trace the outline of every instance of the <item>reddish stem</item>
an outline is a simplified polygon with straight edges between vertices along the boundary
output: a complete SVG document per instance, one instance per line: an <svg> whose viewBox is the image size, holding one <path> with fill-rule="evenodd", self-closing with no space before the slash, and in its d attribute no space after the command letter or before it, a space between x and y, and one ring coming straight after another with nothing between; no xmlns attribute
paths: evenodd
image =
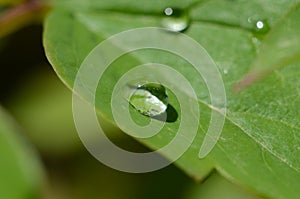
<svg viewBox="0 0 300 199"><path fill-rule="evenodd" d="M14 20L15 19L23 16L29 13L33 13L38 11L44 8L45 6L46 5L38 0L27 0L26 2L22 4L12 8L5 13L1 16L0 17L0 25L2 25L9 22Z"/></svg>

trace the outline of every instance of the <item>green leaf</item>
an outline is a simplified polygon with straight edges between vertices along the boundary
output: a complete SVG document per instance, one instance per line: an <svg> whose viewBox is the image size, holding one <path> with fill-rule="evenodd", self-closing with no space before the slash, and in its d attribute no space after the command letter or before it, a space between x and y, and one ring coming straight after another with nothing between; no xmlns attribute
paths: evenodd
<svg viewBox="0 0 300 199"><path fill-rule="evenodd" d="M100 23L95 24L90 22L90 25L96 25L88 28L98 28L94 31L104 31L104 34L109 35L113 32L117 32L121 29L125 30L132 25L131 21L133 16L124 14L121 18L119 14L110 13L109 15L105 14L86 14L78 13L75 17L79 19L75 21L71 13L58 11L49 17L45 28L44 43L46 48L57 48L56 44L60 45L62 44L63 53L56 51L52 54L53 51L47 55L53 66L68 66L66 67L55 67L55 70L64 77L63 80L70 86L72 86L76 73L82 61L87 54L94 46L94 45L103 40L100 33L96 34L85 27L81 21L87 20L87 17L92 17L94 22L99 21L103 16L107 20L100 20ZM124 57L125 60L119 60L114 65L120 68L110 72L116 74L112 76L107 74L108 78L102 79L106 86L102 94L106 97L97 104L106 110L102 111L103 115L112 121L112 116L108 104L111 102L108 102L110 96L110 92L118 77L122 75L122 70L126 70L137 62L137 60L130 57ZM197 156L198 152L192 150L187 154L177 163L179 164L186 165L186 158L190 158L191 164L185 167L188 173L196 178L201 179L208 174L208 173L212 168L208 161L199 162ZM135 23L135 27L142 26L146 23L150 25L155 25L158 21L153 21L148 17L142 17ZM66 34L71 34L73 36L64 37L60 34L65 34L63 31L48 31L46 30L54 25L60 29L69 32ZM153 141L152 146L158 146L164 143L172 137L172 134L161 142L161 140ZM77 51L76 48L69 48L64 44L79 45L81 50ZM51 38L63 38L64 41L56 40L56 41ZM105 29L102 27L109 24L114 24ZM67 57L72 57L72 59L64 59ZM145 118L136 118L142 120ZM57 23L58 19L61 23Z"/></svg>
<svg viewBox="0 0 300 199"><path fill-rule="evenodd" d="M22 137L19 133L19 130L14 122L4 111L0 106L0 158L1 156L0 165L0 198L9 198L13 199L28 198L39 198L43 175L40 162L36 155L37 155L29 146L29 145Z"/></svg>
<svg viewBox="0 0 300 199"><path fill-rule="evenodd" d="M300 59L300 28L299 24L300 18L300 4L297 4L291 11L278 22L266 37L263 42L258 54L251 67L249 72L241 81L237 86L238 91L239 90L256 81L262 78L276 69L282 66L285 66Z"/></svg>
<svg viewBox="0 0 300 199"><path fill-rule="evenodd" d="M111 64L100 81L101 89L97 89L96 107L106 119L113 121L110 106L111 92L119 78L128 70L142 63L155 62L171 66L189 79L198 96L201 115L198 134L189 150L175 163L187 173L193 177L202 180L214 167L229 179L251 188L264 195L274 198L298 198L300 183L300 146L299 89L299 63L285 67L277 71L258 84L238 94L232 94L231 87L248 71L248 67L255 59L258 46L252 41L257 32L247 25L249 16L243 13L263 13L262 18L268 21L272 32L272 27L286 11L283 7L287 8L295 5L293 1L285 1L270 4L259 1L235 1L234 6L228 1L222 1L211 1L190 7L190 11L192 19L191 25L185 33L200 43L208 52L217 64L222 73L227 93L228 112L225 125L220 139L212 152L204 159L199 159L198 154L210 120L211 109L209 105L210 101L205 84L200 77L195 79L195 70L186 62L172 54L160 51L146 50L131 53L127 56L123 56ZM163 16L156 13L164 11L166 4L156 4L144 9L140 4L145 1L119 1L128 3L125 10L123 4L119 7L114 4L114 12L110 9L113 5L107 2L105 6L89 1L83 9L71 7L62 9L58 8L48 16L45 25L44 43L47 56L55 70L68 87L72 88L76 74L83 60L94 47L109 36L131 28L155 26L159 26ZM149 139L143 139L139 141L154 149L160 148L173 138L179 125L180 119L173 123L167 123L159 134ZM170 102L178 112L180 108L174 96L169 95ZM132 116L137 122L146 120L140 113ZM186 2L174 2L175 7L187 7ZM207 14L196 14L203 8ZM93 4L95 9L89 9ZM145 12L149 15L138 14Z"/></svg>

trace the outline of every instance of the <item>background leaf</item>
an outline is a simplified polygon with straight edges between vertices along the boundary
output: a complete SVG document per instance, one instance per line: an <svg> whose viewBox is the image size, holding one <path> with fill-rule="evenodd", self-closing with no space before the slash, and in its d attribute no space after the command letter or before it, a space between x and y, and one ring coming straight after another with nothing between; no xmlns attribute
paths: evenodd
<svg viewBox="0 0 300 199"><path fill-rule="evenodd" d="M214 167L230 180L251 188L264 195L275 198L298 198L299 194L300 180L299 168L300 164L299 113L299 64L290 65L277 71L258 84L236 95L231 92L232 86L248 71L248 67L256 57L259 45L255 42L257 32L248 25L249 16L243 12L250 13L264 13L261 17L268 21L273 32L272 28L286 10L281 7L293 7L295 1L286 1L270 5L259 1L244 2L236 0L233 6L227 1L222 1L211 1L191 7L192 19L191 25L185 33L195 39L206 49L217 64L222 73L227 92L228 107L228 113L222 135L217 145L208 157L200 160L197 156L210 119L209 96L206 88L201 78L194 78L195 71L189 64L175 56L165 52L149 50L131 53L116 60L108 69L99 84L101 88L97 93L96 106L107 119L113 121L110 109L110 93L115 83L122 74L136 65L150 61L165 64L172 67L189 79L199 98L201 117L199 131L193 144L187 152L175 163L191 176L198 179L203 179ZM140 3L122 1L119 8L115 3L113 12L110 8L114 7L108 2L104 5L89 1L83 9L67 8L58 8L48 16L45 25L44 43L48 59L60 77L68 86L72 87L78 69L85 56L100 42L113 34L132 28L152 26L159 26L163 16L156 14L165 9L165 4L159 3L143 9ZM172 139L179 125L179 121L171 124L167 124L158 136L140 141L153 149L157 149ZM173 2L175 7L188 7L187 3ZM179 107L174 98L170 97L171 102L178 111ZM137 115L133 118L138 121L146 119L141 115ZM197 15L202 6L207 14ZM125 2L127 6L128 13L122 11ZM149 15L143 15L146 8ZM128 12L133 10L137 12Z"/></svg>
<svg viewBox="0 0 300 199"><path fill-rule="evenodd" d="M19 199L22 198L40 198L40 191L42 183L43 174L39 160L36 155L34 151L29 147L29 143L27 143L19 133L19 130L14 122L4 111L1 107L0 110L0 154L1 158L0 163L0 197L3 198Z"/></svg>

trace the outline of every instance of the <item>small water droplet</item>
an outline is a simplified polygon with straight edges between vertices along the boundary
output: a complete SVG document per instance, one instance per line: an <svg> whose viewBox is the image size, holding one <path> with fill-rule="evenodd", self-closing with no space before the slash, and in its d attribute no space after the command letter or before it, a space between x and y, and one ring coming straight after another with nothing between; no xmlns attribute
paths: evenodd
<svg viewBox="0 0 300 199"><path fill-rule="evenodd" d="M168 7L168 9L167 7L164 11L167 16L169 16L173 14L173 9Z"/></svg>
<svg viewBox="0 0 300 199"><path fill-rule="evenodd" d="M130 104L137 110L144 115L151 117L154 117L159 115L165 112L168 106L168 96L167 96L165 87L159 84L154 83L150 83L148 84L140 85L136 88L135 92L131 95L130 100Z"/></svg>
<svg viewBox="0 0 300 199"><path fill-rule="evenodd" d="M270 30L270 27L268 21L265 19L261 19L259 16L256 15L249 17L247 20L251 25L253 29L256 33L265 34Z"/></svg>
<svg viewBox="0 0 300 199"><path fill-rule="evenodd" d="M223 72L226 76L228 74L228 70L226 69L224 69Z"/></svg>
<svg viewBox="0 0 300 199"><path fill-rule="evenodd" d="M161 22L162 26L173 32L180 32L186 30L188 27L190 22L188 12L184 10L172 8L169 7L164 10L164 15L165 15Z"/></svg>
<svg viewBox="0 0 300 199"><path fill-rule="evenodd" d="M264 23L262 21L258 21L256 24L256 26L258 29L262 29L264 27Z"/></svg>
<svg viewBox="0 0 300 199"><path fill-rule="evenodd" d="M254 27L255 25L254 30L258 33L264 34L267 33L270 29L268 22L265 20L257 20L254 25Z"/></svg>

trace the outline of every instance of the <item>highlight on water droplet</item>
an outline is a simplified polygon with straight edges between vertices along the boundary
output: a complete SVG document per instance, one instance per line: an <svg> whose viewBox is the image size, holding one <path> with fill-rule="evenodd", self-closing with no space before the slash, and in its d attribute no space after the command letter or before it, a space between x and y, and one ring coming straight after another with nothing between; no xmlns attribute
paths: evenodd
<svg viewBox="0 0 300 199"><path fill-rule="evenodd" d="M257 21L256 24L256 26L258 29L262 29L264 27L264 23L261 21Z"/></svg>
<svg viewBox="0 0 300 199"><path fill-rule="evenodd" d="M173 14L173 9L169 7L164 10L164 11L167 16L169 16Z"/></svg>
<svg viewBox="0 0 300 199"><path fill-rule="evenodd" d="M179 32L183 31L187 29L190 23L190 21L189 16L187 11L180 9L173 8L169 7L166 7L164 11L164 16L161 22L161 25L169 30L173 32Z"/></svg>
<svg viewBox="0 0 300 199"><path fill-rule="evenodd" d="M150 84L146 84L138 86L131 96L130 99L130 104L137 110L142 114L146 116L153 117L163 114L167 109L168 105L168 98L165 87L159 84L153 83L148 83Z"/></svg>

